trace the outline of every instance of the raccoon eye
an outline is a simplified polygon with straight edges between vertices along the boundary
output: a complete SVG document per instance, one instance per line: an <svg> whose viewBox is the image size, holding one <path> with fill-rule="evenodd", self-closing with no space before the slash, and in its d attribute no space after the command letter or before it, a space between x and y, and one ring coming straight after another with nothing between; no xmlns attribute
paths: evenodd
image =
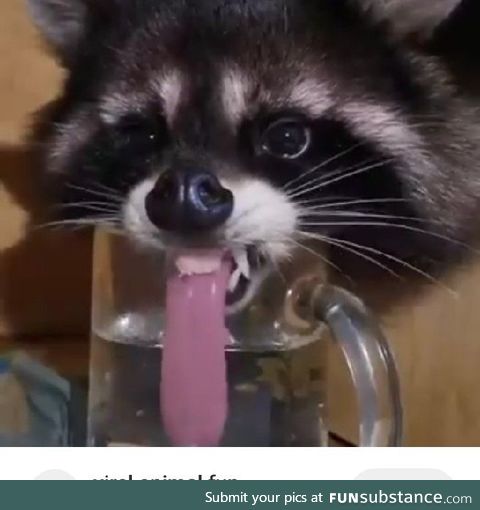
<svg viewBox="0 0 480 510"><path fill-rule="evenodd" d="M299 120L293 119L282 119L276 121L269 125L262 135L260 148L262 152L269 154L275 157L286 159L296 159L305 153L311 145L311 131L309 127Z"/></svg>
<svg viewBox="0 0 480 510"><path fill-rule="evenodd" d="M154 145L164 137L165 131L163 124L159 120L148 119L135 115L131 115L123 118L116 127L114 135L117 139L117 143L121 145L135 144L148 145Z"/></svg>

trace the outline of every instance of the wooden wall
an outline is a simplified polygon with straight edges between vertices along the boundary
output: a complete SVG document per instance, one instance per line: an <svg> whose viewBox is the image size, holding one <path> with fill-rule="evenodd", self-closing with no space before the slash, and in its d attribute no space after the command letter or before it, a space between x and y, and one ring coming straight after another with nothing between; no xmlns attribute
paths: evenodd
<svg viewBox="0 0 480 510"><path fill-rule="evenodd" d="M30 123L31 113L54 96L61 83L62 73L46 54L26 15L23 0L3 0L0 4L0 335L61 335L78 333L85 330L89 315L90 263L89 241L85 236L71 235L53 235L41 230L29 233L29 213L43 207L39 200L34 166L30 164L23 143Z"/></svg>
<svg viewBox="0 0 480 510"><path fill-rule="evenodd" d="M89 236L49 234L44 232L26 233L29 225L29 212L40 205L32 177L37 170L27 161L22 144L30 113L56 94L63 74L45 54L35 33L26 17L23 0L3 0L0 4L0 334L4 343L13 339L35 338L39 344L49 339L84 335L88 329L90 281L90 241ZM393 344L399 360L407 414L407 444L417 446L480 446L480 398L477 394L480 382L480 265L468 270L449 283L459 291L456 300L439 288L420 298L409 306L384 319L387 333ZM338 433L354 438L350 392L343 376L344 370L337 361L331 368L332 420ZM50 347L51 355L58 365L67 364L73 369L86 360L65 354L65 344Z"/></svg>
<svg viewBox="0 0 480 510"><path fill-rule="evenodd" d="M399 366L406 414L406 445L411 446L480 446L480 398L477 393L480 381L480 264L459 274L447 284L459 294L455 298L443 288L434 289L404 308L397 310L389 316L382 318L384 329L395 352ZM333 351L330 366L330 393L332 416L335 430L342 436L355 441L356 436L353 393L346 375L346 368L337 352Z"/></svg>

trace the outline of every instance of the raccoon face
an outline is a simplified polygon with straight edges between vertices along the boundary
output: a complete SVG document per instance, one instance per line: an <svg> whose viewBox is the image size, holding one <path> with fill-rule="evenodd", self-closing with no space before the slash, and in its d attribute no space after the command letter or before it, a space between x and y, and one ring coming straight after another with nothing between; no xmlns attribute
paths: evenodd
<svg viewBox="0 0 480 510"><path fill-rule="evenodd" d="M141 0L135 1L29 0L36 20L57 48L69 74L62 97L52 106L47 130L45 162L62 208L65 225L100 224L123 232L140 244L166 250L219 247L229 251L237 262L231 283L231 303L242 304L252 295L271 265L279 264L303 250L316 253L325 248L331 265L354 277L364 272L365 265L390 274L404 270L428 278L436 268L447 265L464 253L475 235L472 220L479 212L480 182L475 173L479 153L479 130L475 126L477 112L459 94L438 60L406 50L388 31L353 1L267 0L189 2Z"/></svg>

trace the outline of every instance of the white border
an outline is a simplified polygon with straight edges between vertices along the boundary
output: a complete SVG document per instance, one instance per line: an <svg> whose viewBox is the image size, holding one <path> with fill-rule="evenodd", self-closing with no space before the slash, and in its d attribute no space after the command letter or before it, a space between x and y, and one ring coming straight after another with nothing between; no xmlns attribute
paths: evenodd
<svg viewBox="0 0 480 510"><path fill-rule="evenodd" d="M136 479L161 479L165 476L175 479L208 478L213 474L219 479L260 480L349 480L368 477L365 472L374 470L373 479L440 479L475 480L480 479L480 449L471 448L467 449L442 448L434 449L360 449L356 448L262 449L232 449L228 448L206 449L176 449L172 448L156 449L122 448L92 449L85 448L69 449L12 449L0 449L0 480L32 480L54 470L53 479L62 479L62 473L78 480L104 479L107 475L110 479L124 479L131 475Z"/></svg>

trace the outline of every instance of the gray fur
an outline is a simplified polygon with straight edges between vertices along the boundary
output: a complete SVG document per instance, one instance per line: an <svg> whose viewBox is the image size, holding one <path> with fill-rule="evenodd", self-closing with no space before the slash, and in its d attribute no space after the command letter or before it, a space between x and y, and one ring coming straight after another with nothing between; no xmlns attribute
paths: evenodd
<svg viewBox="0 0 480 510"><path fill-rule="evenodd" d="M46 39L60 54L64 55L69 54L74 51L82 35L86 20L87 14L87 5L86 0L26 0L28 8L35 23L44 35Z"/></svg>
<svg viewBox="0 0 480 510"><path fill-rule="evenodd" d="M463 0L358 0L373 11L379 19L385 19L389 21L395 29L395 33L400 37L404 37L413 34L425 38L429 37L436 27L440 25L453 11Z"/></svg>
<svg viewBox="0 0 480 510"><path fill-rule="evenodd" d="M453 266L478 242L480 209L480 114L478 98L466 91L443 57L412 48L398 37L418 31L427 34L455 7L450 0L420 3L371 0L357 0L374 11L352 25L358 40L347 42L350 35L327 23L315 33L298 6L312 3L286 0L284 12L275 1L247 2L241 7L234 2L215 0L191 10L171 0L145 7L146 13L131 12L132 4L125 1L122 12L100 37L83 41L83 53L64 94L54 110L46 135L48 171L59 179L63 202L79 201L64 184L68 181L94 187L95 181L121 191L123 199L122 226L139 241L164 247L165 241L145 219L140 191L166 168L187 162L207 166L233 189L244 190L246 181L259 191L257 197L246 194L259 213L248 218L249 224L237 226L235 242L261 246L265 254L279 262L291 256L291 248L302 213L300 205L290 206L284 187L264 176L252 178L253 171L235 151L238 135L243 125L267 111L296 110L316 121L328 116L345 125L352 134L393 160L391 172L397 178L412 218L411 231L392 230L388 236L354 232L353 239L403 260L413 261L420 269L425 262L427 272ZM85 159L92 144L129 114L139 114L152 106L155 113L162 113L173 139L169 149L134 166L132 183L110 171L109 177L120 182L102 181L102 166ZM82 24L87 12L83 0L30 0L37 22L62 50L77 45L87 30ZM261 209L269 199L279 212L268 225ZM395 20L389 31L377 30L378 19ZM232 225L226 226L221 243L233 242ZM92 152L105 158L112 154L101 146ZM412 232L419 227L428 233L415 239ZM188 34L180 52L174 44ZM327 199L329 189L316 192ZM351 239L339 229L332 233ZM137 190L134 205L131 201L132 190ZM402 215L400 208L386 213ZM355 272L356 262L346 269Z"/></svg>

